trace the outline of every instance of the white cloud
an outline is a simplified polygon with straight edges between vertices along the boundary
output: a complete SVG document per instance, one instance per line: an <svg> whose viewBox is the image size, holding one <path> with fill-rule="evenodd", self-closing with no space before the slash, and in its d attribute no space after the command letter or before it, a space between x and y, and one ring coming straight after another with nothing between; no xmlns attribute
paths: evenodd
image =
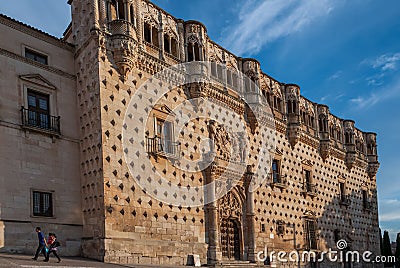
<svg viewBox="0 0 400 268"><path fill-rule="evenodd" d="M334 101L338 101L344 97L346 95L343 93L339 93L333 96L329 94L324 96L320 98L319 102L322 103L323 103L327 100L331 102ZM336 92L338 92L337 90Z"/></svg>
<svg viewBox="0 0 400 268"><path fill-rule="evenodd" d="M398 63L400 60L400 53L395 53L393 54L385 54L380 56L371 62L373 68L376 69L380 69L383 71L396 70L397 68Z"/></svg>
<svg viewBox="0 0 400 268"><path fill-rule="evenodd" d="M328 79L329 80L335 80L341 77L342 73L342 71L340 70L330 76Z"/></svg>
<svg viewBox="0 0 400 268"><path fill-rule="evenodd" d="M380 220L383 221L391 221L400 220L400 200L396 199L384 199L380 201L380 209L381 211L380 216Z"/></svg>
<svg viewBox="0 0 400 268"><path fill-rule="evenodd" d="M380 88L375 89L373 93L372 91L369 95L365 96L359 96L355 98L350 99L350 101L354 106L355 108L360 109L368 108L375 105L380 102L396 97L398 97L400 93L400 79L398 78L397 80L390 84Z"/></svg>
<svg viewBox="0 0 400 268"><path fill-rule="evenodd" d="M368 96L364 96L364 97L359 96L356 98L349 99L351 100L349 101L356 105L356 107L361 109L363 108L372 106L379 102L381 98L381 96L377 96L376 94L372 93Z"/></svg>
<svg viewBox="0 0 400 268"><path fill-rule="evenodd" d="M400 200L397 198L393 198L389 199L380 199L379 204L379 214L380 226L382 230L382 232L385 230L389 231L390 236L392 240L396 240L396 236L400 231Z"/></svg>
<svg viewBox="0 0 400 268"><path fill-rule="evenodd" d="M256 54L266 43L274 41L280 38L301 30L317 18L329 14L333 8L334 1L326 0L310 0L304 1L288 0L284 1L280 0L247 0L240 11L237 24L232 25L226 30L227 36L222 42L224 46L230 49L235 53L239 55L246 54Z"/></svg>
<svg viewBox="0 0 400 268"><path fill-rule="evenodd" d="M394 212L382 214L380 216L380 220L383 221L391 221L400 220L400 211L396 211L398 212Z"/></svg>
<svg viewBox="0 0 400 268"><path fill-rule="evenodd" d="M392 72L397 70L400 62L400 53L387 53L377 57L373 59L364 59L361 63L361 65L367 65L377 71L375 74L366 78L367 85L375 87L379 86L383 84L383 80L386 76Z"/></svg>

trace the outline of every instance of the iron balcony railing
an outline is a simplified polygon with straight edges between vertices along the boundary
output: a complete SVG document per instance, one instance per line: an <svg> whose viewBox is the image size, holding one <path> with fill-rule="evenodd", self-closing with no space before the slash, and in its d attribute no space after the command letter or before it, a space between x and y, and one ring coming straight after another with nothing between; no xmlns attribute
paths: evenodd
<svg viewBox="0 0 400 268"><path fill-rule="evenodd" d="M21 108L22 124L23 126L52 132L59 134L60 134L60 116L52 116L46 113L31 110L22 106Z"/></svg>
<svg viewBox="0 0 400 268"><path fill-rule="evenodd" d="M316 185L311 183L306 182L304 183L303 184L303 189L304 193L311 195L317 195L318 192L317 189Z"/></svg>
<svg viewBox="0 0 400 268"><path fill-rule="evenodd" d="M351 203L351 199L346 195L340 194L339 197L339 203L342 205L349 206Z"/></svg>
<svg viewBox="0 0 400 268"><path fill-rule="evenodd" d="M363 206L365 210L371 211L373 206L372 207L372 202L368 200L364 200L366 201L363 201Z"/></svg>
<svg viewBox="0 0 400 268"><path fill-rule="evenodd" d="M272 185L279 187L286 187L287 185L287 179L286 175L280 175L282 174L272 172L271 174L270 172L271 180Z"/></svg>
<svg viewBox="0 0 400 268"><path fill-rule="evenodd" d="M146 141L147 151L150 154L154 154L156 155L160 154L164 154L168 156L177 157L175 158L179 157L180 153L180 146L179 142L172 141L170 140L166 140L156 136L157 137L146 137Z"/></svg>

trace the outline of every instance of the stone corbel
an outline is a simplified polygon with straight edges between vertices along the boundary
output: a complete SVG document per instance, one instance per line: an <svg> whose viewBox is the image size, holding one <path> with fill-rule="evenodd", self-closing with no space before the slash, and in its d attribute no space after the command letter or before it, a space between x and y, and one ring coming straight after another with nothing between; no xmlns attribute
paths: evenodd
<svg viewBox="0 0 400 268"><path fill-rule="evenodd" d="M114 61L118 71L122 79L125 80L127 75L130 73L134 64L134 57L136 53L135 52L137 47L135 43L130 40L126 38L116 38L112 40L112 49L114 57Z"/></svg>

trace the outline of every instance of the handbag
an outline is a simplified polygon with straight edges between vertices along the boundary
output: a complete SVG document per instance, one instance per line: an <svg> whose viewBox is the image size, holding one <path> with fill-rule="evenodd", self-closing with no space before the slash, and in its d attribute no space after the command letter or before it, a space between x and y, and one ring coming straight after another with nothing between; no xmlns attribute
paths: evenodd
<svg viewBox="0 0 400 268"><path fill-rule="evenodd" d="M62 245L57 241L55 241L52 245L51 243L51 248L56 248Z"/></svg>

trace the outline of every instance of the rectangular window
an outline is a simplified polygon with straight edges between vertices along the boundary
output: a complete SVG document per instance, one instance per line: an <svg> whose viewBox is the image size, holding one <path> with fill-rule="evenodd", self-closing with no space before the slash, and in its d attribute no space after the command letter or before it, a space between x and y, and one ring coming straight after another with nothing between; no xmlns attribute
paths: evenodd
<svg viewBox="0 0 400 268"><path fill-rule="evenodd" d="M368 204L370 204L368 198L368 194L366 190L362 190L363 205L364 209L369 209L370 205Z"/></svg>
<svg viewBox="0 0 400 268"><path fill-rule="evenodd" d="M171 52L173 56L178 57L178 46L177 41L173 38L171 38Z"/></svg>
<svg viewBox="0 0 400 268"><path fill-rule="evenodd" d="M345 184L342 182L340 182L339 185L340 194L341 200L344 200L345 198Z"/></svg>
<svg viewBox="0 0 400 268"><path fill-rule="evenodd" d="M187 47L188 57L188 61L190 62L195 60L194 57L194 49L192 43L189 43Z"/></svg>
<svg viewBox="0 0 400 268"><path fill-rule="evenodd" d="M48 58L47 56L32 50L25 48L25 57L27 58L46 65L48 64Z"/></svg>
<svg viewBox="0 0 400 268"><path fill-rule="evenodd" d="M305 180L307 184L311 184L311 171L307 170L305 170Z"/></svg>
<svg viewBox="0 0 400 268"><path fill-rule="evenodd" d="M277 223L277 235L283 235L285 231L285 222L281 220L278 220Z"/></svg>
<svg viewBox="0 0 400 268"><path fill-rule="evenodd" d="M152 44L157 47L160 47L160 43L163 41L161 39L161 42L159 42L158 31L155 27L152 27L152 32L151 30L152 36Z"/></svg>
<svg viewBox="0 0 400 268"><path fill-rule="evenodd" d="M50 129L50 121L49 100L49 96L45 94L39 93L28 89L28 125L46 129Z"/></svg>
<svg viewBox="0 0 400 268"><path fill-rule="evenodd" d="M275 159L274 159L272 163L272 169L273 183L279 183L281 182L280 178L279 161Z"/></svg>
<svg viewBox="0 0 400 268"><path fill-rule="evenodd" d="M164 36L164 51L167 53L171 54L170 43L170 38L166 33Z"/></svg>
<svg viewBox="0 0 400 268"><path fill-rule="evenodd" d="M217 63L215 62L211 62L211 75L215 77L217 77Z"/></svg>
<svg viewBox="0 0 400 268"><path fill-rule="evenodd" d="M151 43L151 26L149 24L145 23L144 24L144 40L149 43Z"/></svg>
<svg viewBox="0 0 400 268"><path fill-rule="evenodd" d="M306 192L310 193L314 193L315 189L313 183L312 185L311 171L309 170L304 170L305 174L305 188Z"/></svg>
<svg viewBox="0 0 400 268"><path fill-rule="evenodd" d="M311 250L312 249L317 249L317 245L316 228L316 221L313 219L305 219L305 232L306 248Z"/></svg>
<svg viewBox="0 0 400 268"><path fill-rule="evenodd" d="M158 139L158 143L159 151L166 152L164 153L174 154L175 150L173 139L173 127L172 122L160 120L161 119L157 119L156 128L156 134Z"/></svg>
<svg viewBox="0 0 400 268"><path fill-rule="evenodd" d="M311 115L309 119L310 127L314 129L315 129L314 117L312 116Z"/></svg>
<svg viewBox="0 0 400 268"><path fill-rule="evenodd" d="M194 60L196 61L200 61L201 60L200 53L200 48L198 44L196 43L194 46L194 58L195 56Z"/></svg>
<svg viewBox="0 0 400 268"><path fill-rule="evenodd" d="M217 73L218 79L222 80L223 78L223 69L221 65L219 63L217 66Z"/></svg>
<svg viewBox="0 0 400 268"><path fill-rule="evenodd" d="M234 89L237 89L238 85L238 78L236 74L232 74L232 84Z"/></svg>
<svg viewBox="0 0 400 268"><path fill-rule="evenodd" d="M36 216L49 217L53 217L53 206L52 193L46 192L33 191L33 215Z"/></svg>
<svg viewBox="0 0 400 268"><path fill-rule="evenodd" d="M227 84L231 86L232 86L232 72L229 70L227 70Z"/></svg>

